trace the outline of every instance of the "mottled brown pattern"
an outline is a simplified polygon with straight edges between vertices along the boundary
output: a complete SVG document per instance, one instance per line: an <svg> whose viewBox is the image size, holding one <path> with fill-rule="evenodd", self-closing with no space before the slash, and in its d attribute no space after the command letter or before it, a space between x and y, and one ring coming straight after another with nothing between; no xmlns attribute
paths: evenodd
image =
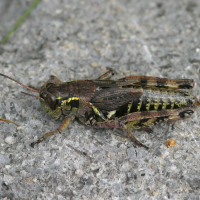
<svg viewBox="0 0 200 200"><path fill-rule="evenodd" d="M17 81L5 75L1 74L3 76L12 80L34 92L38 92L40 96L32 95L40 100L42 108L53 117L58 119L65 118L64 122L54 131L47 133L36 141L32 143L32 146L41 142L46 138L52 135L60 133L66 129L72 119L77 118L84 124L98 128L117 128L125 130L132 141L138 145L147 149L147 147L139 142L128 129L148 129L149 127L161 122L181 120L190 117L194 112L194 108L200 105L200 103L197 98L186 92L178 89L184 88L191 89L194 85L194 81L191 79L172 79L152 77L142 76L131 76L116 80L108 80L114 74L114 70L110 70L95 80L79 80L62 83L58 78L54 77L47 81L38 91L28 87Z"/></svg>

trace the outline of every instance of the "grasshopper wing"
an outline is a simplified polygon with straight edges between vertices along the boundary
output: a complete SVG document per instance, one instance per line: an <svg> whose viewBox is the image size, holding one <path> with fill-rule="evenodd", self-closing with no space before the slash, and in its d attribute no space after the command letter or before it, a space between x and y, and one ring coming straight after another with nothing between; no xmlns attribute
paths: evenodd
<svg viewBox="0 0 200 200"><path fill-rule="evenodd" d="M99 90L95 91L93 97L90 102L96 107L101 110L109 111L116 110L127 103L137 98L141 97L143 93L141 88L134 88L134 90L131 86L131 88L112 87L114 88L106 88Z"/></svg>

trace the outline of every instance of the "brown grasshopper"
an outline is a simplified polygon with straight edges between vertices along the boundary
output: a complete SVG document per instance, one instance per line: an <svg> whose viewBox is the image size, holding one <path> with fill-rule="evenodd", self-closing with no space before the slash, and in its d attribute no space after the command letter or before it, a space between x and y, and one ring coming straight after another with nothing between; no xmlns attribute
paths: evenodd
<svg viewBox="0 0 200 200"><path fill-rule="evenodd" d="M172 79L143 76L130 76L115 80L110 80L110 76L114 75L114 70L110 70L95 80L78 80L67 82L62 82L56 77L51 78L38 90L29 87L3 74L0 75L12 80L26 88L34 92L39 93L39 96L31 95L39 99L43 109L53 117L57 119L64 119L63 123L54 131L47 133L30 145L33 147L48 137L62 132L67 128L71 120L76 119L85 124L97 128L116 128L125 130L132 141L136 143L139 146L149 148L138 141L130 131L130 129L144 129L149 130L149 127L161 122L170 121L174 121L189 118L194 112L194 108L200 104L196 97L180 89L190 89L194 87L194 80L190 79Z"/></svg>

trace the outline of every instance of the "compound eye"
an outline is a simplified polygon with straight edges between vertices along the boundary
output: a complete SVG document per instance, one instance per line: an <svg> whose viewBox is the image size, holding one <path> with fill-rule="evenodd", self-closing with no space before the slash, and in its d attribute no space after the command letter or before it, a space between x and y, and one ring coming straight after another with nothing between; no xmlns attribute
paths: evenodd
<svg viewBox="0 0 200 200"><path fill-rule="evenodd" d="M55 109L56 103L56 99L53 95L49 94L48 93L46 99L48 104L51 109Z"/></svg>

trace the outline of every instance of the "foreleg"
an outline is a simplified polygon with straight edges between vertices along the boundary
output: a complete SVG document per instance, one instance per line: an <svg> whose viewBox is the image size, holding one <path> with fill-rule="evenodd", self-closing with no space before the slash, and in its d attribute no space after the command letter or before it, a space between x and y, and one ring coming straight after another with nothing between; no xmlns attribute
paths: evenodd
<svg viewBox="0 0 200 200"><path fill-rule="evenodd" d="M37 144L38 144L40 143L48 137L56 134L62 133L68 126L70 122L71 119L73 119L69 117L67 118L66 118L64 122L54 131L53 132L49 132L44 135L36 141L31 143L31 147L34 147L36 143Z"/></svg>

